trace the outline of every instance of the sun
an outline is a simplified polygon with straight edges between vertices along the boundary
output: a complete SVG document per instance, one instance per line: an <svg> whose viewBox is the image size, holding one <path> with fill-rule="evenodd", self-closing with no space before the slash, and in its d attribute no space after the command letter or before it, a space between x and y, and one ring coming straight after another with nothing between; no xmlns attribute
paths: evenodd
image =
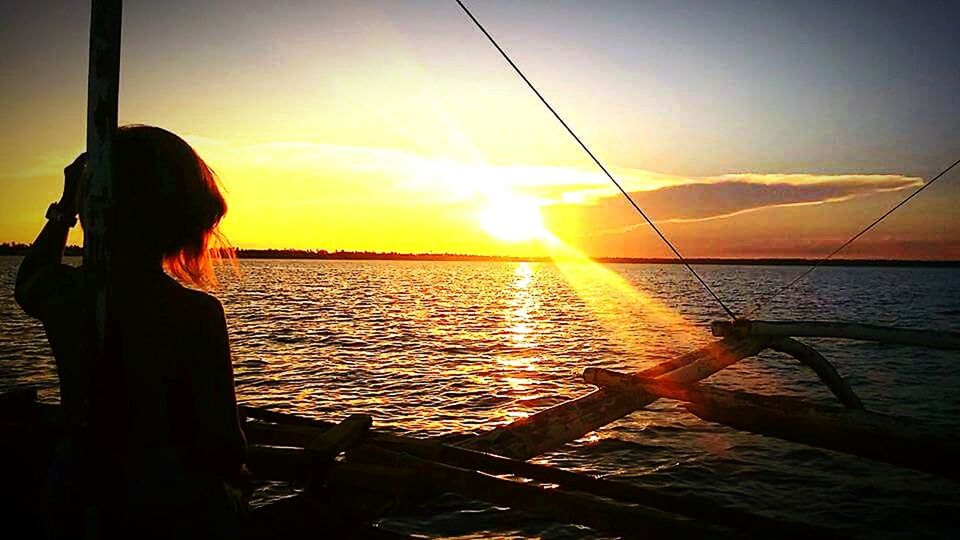
<svg viewBox="0 0 960 540"><path fill-rule="evenodd" d="M480 224L486 232L496 239L507 242L521 242L540 239L544 239L549 234L543 222L539 206L535 200L524 197L509 195L503 195L489 198L488 203L479 214Z"/></svg>

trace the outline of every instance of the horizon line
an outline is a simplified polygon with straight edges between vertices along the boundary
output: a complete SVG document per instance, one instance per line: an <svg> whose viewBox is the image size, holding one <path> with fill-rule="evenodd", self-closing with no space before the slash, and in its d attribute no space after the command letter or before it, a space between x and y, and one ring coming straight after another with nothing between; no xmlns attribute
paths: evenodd
<svg viewBox="0 0 960 540"><path fill-rule="evenodd" d="M244 248L235 246L231 248L239 259L335 260L390 260L472 262L553 262L550 256L515 255L498 255L440 252L406 252L390 251L306 249L294 248ZM889 258L843 258L824 260L813 257L685 257L686 261L692 264L740 265L795 266L817 264L828 266L932 266L951 267L960 266L960 259L911 259ZM645 264L684 264L680 259L663 257L605 256L587 256L592 260L602 263ZM23 255L31 244L16 242L2 242L0 246L0 255ZM82 255L82 245L66 245L64 252L68 257Z"/></svg>

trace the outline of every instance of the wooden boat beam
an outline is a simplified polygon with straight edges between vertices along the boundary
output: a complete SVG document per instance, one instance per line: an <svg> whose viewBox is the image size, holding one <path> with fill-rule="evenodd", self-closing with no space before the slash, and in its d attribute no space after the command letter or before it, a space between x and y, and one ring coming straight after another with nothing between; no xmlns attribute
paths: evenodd
<svg viewBox="0 0 960 540"><path fill-rule="evenodd" d="M815 337L848 339L924 347L937 349L960 350L960 333L947 331L904 329L855 323L815 321L761 321L739 320L734 322L726 321L715 321L711 323L712 333L718 337Z"/></svg>
<svg viewBox="0 0 960 540"><path fill-rule="evenodd" d="M642 538L679 536L685 538L722 538L727 536L709 524L634 505L628 505L559 488L548 489L526 482L510 480L487 474L420 458L409 454L368 445L355 450L364 454L363 461L376 463L401 470L412 470L416 479L423 485L554 519L588 526L602 532L612 533L625 538Z"/></svg>
<svg viewBox="0 0 960 540"><path fill-rule="evenodd" d="M795 535L806 537L833 537L835 531L805 524L766 517L691 496L674 495L662 490L560 469L553 467L460 448L434 439L420 439L383 434L372 430L362 446L374 446L408 454L426 460L494 475L509 475L545 484L556 484L562 488L608 498L625 504L636 504L703 522L710 523L761 536L789 537ZM295 448L307 444L331 425L327 423L311 426L274 425L249 421L244 428L252 444L248 457L249 466L261 477L285 481L300 479L309 467L309 457L299 457ZM347 463L356 468L374 467L373 472L383 473L386 477L374 487L381 489L390 483L392 492L412 494L404 479L417 476L396 471L375 470L383 464L376 460L373 465L356 460L363 455L362 449L358 452L349 451ZM351 489L357 489L357 479L350 477L344 468L327 470L327 483L331 474L338 476L338 481ZM303 418L287 414L266 411L266 415L276 421L303 422ZM245 407L250 416L261 416L262 410Z"/></svg>
<svg viewBox="0 0 960 540"><path fill-rule="evenodd" d="M864 407L860 399L834 366L823 356L813 348L801 342L791 338L779 338L771 341L770 348L776 351L788 354L798 360L804 365L811 368L845 407L853 409L863 409Z"/></svg>
<svg viewBox="0 0 960 540"><path fill-rule="evenodd" d="M602 389L492 430L459 444L465 448L524 460L554 449L579 438L655 401L657 396L639 393L624 393ZM768 346L768 338L727 338L639 373L644 376L661 376L666 380L685 383L703 379L744 358L757 354Z"/></svg>
<svg viewBox="0 0 960 540"><path fill-rule="evenodd" d="M845 453L956 479L960 476L955 456L960 455L960 439L955 435L943 435L942 430L907 419L855 409L845 409L816 405L794 398L761 395L720 389L698 384L679 384L659 379L650 379L597 368L589 368L582 374L586 381L604 388L642 396L652 395L687 402L687 409L700 418L741 430Z"/></svg>

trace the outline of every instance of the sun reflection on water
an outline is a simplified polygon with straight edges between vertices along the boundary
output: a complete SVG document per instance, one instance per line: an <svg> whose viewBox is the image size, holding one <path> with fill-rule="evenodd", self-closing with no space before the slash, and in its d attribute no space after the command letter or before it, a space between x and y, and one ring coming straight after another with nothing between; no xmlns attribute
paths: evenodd
<svg viewBox="0 0 960 540"><path fill-rule="evenodd" d="M534 347L536 343L536 337L533 331L533 314L539 306L537 296L531 289L531 283L533 279L534 270L531 263L525 262L519 262L515 270L515 279L512 286L513 296L508 305L509 309L506 315L508 330L512 343L517 347Z"/></svg>
<svg viewBox="0 0 960 540"><path fill-rule="evenodd" d="M538 267L537 263L519 262L515 266L503 314L503 329L510 348L506 353L496 358L496 362L501 368L500 379L510 389L511 401L506 404L501 412L505 419L514 420L528 416L530 412L527 403L542 396L538 390L540 379L537 375L538 356L537 314L540 308L540 299L533 285L535 274Z"/></svg>
<svg viewBox="0 0 960 540"><path fill-rule="evenodd" d="M665 339L679 348L691 343L699 329L675 311L630 282L609 266L598 263L577 249L548 233L542 237L542 243L572 294L571 299L581 301L587 316L592 318L614 346L617 362L627 369L641 369L663 359L662 343ZM544 263L518 262L504 282L500 335L505 349L493 358L498 368L493 377L507 390L510 399L501 405L497 415L506 420L521 418L550 405L551 396L544 392L544 382L557 375L554 365L541 374L543 321L542 304L556 300L543 297L544 292L537 282ZM570 366L571 372L578 372L579 366ZM651 340L651 334L659 334L659 339ZM555 333L559 330L554 326L550 331Z"/></svg>

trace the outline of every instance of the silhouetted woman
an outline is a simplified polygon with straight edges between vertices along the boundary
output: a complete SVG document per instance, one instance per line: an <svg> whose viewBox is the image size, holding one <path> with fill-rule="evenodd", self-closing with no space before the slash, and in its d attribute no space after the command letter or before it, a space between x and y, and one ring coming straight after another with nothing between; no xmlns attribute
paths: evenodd
<svg viewBox="0 0 960 540"><path fill-rule="evenodd" d="M48 221L20 266L15 295L24 311L43 322L56 362L68 435L49 472L44 498L44 521L49 536L75 537L80 529L96 536L218 536L232 533L240 502L231 486L243 468L245 442L238 418L224 309L216 298L179 282L201 289L213 282L210 249L226 206L212 171L184 140L160 128L136 125L119 128L115 143L114 205L107 244L112 269L107 354L92 355L86 334L96 331L89 287L85 286L79 269L61 263L69 228L75 224L87 177L83 154L65 169L64 196L47 211Z"/></svg>

